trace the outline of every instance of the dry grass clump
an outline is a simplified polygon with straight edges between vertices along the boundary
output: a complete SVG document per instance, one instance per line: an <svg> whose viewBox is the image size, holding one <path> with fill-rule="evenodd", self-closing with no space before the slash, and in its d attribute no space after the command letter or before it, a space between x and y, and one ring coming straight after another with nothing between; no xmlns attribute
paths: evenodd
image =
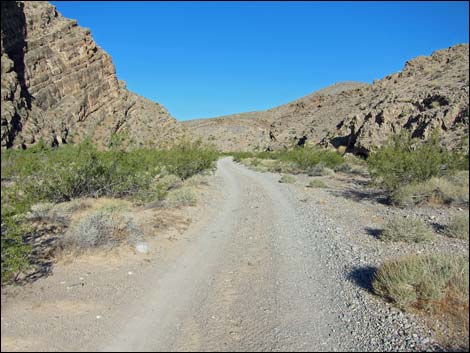
<svg viewBox="0 0 470 353"><path fill-rule="evenodd" d="M322 180L314 179L315 180L311 180L307 186L307 187L314 188L325 188L327 187L325 183Z"/></svg>
<svg viewBox="0 0 470 353"><path fill-rule="evenodd" d="M209 183L206 176L199 174L197 174L185 180L184 183L185 186L194 187L196 187L200 185L208 185Z"/></svg>
<svg viewBox="0 0 470 353"><path fill-rule="evenodd" d="M280 178L279 182L282 183L295 183L296 179L294 176L290 175L284 175Z"/></svg>
<svg viewBox="0 0 470 353"><path fill-rule="evenodd" d="M59 248L65 251L74 252L81 252L98 248L107 249L113 248L125 242L131 243L134 242L142 237L142 232L129 214L109 209L100 209L83 217L70 227L64 235L59 244Z"/></svg>
<svg viewBox="0 0 470 353"><path fill-rule="evenodd" d="M431 228L418 218L409 217L396 216L388 222L380 233L379 238L384 241L389 241L396 242L394 241L415 242L415 243L432 240L436 237Z"/></svg>
<svg viewBox="0 0 470 353"><path fill-rule="evenodd" d="M30 212L27 217L29 219L43 219L49 217L49 213L54 206L54 204L52 203L46 202L42 202L31 206L30 211Z"/></svg>
<svg viewBox="0 0 470 353"><path fill-rule="evenodd" d="M192 206L196 205L197 197L193 190L188 187L183 187L183 188L172 190L169 192L166 198L166 203L169 207L173 207Z"/></svg>
<svg viewBox="0 0 470 353"><path fill-rule="evenodd" d="M38 203L31 206L29 214L27 216L28 219L34 221L41 221L51 223L55 223L68 224L73 213L90 207L90 203L86 200L80 199L75 199L68 202L64 202L57 204L50 203L48 202Z"/></svg>
<svg viewBox="0 0 470 353"><path fill-rule="evenodd" d="M446 235L452 238L462 239L467 240L469 239L469 214L459 214L454 216L446 227Z"/></svg>
<svg viewBox="0 0 470 353"><path fill-rule="evenodd" d="M162 188L163 189L167 191L173 189L175 189L181 186L182 186L182 182L181 178L177 176L172 174L168 174L161 177L157 178L157 182Z"/></svg>
<svg viewBox="0 0 470 353"><path fill-rule="evenodd" d="M395 190L391 195L392 202L400 206L410 206L424 204L447 204L464 205L469 203L469 179L468 172L461 172L456 175L444 177L434 177L424 182L405 185Z"/></svg>
<svg viewBox="0 0 470 353"><path fill-rule="evenodd" d="M375 293L385 298L403 309L408 309L412 308L427 311L433 319L439 320L446 328L445 336L442 340L453 350L457 348L463 351L468 351L469 324L469 260L468 255L450 255L427 255L411 256L399 259L388 261L381 265L376 274L372 284Z"/></svg>
<svg viewBox="0 0 470 353"><path fill-rule="evenodd" d="M310 176L331 176L335 174L334 170L329 168L322 162L321 162L316 165L312 167L307 170L307 174Z"/></svg>
<svg viewBox="0 0 470 353"><path fill-rule="evenodd" d="M385 262L379 268L375 276L373 283L374 292L392 302L403 308L408 308L412 307L434 311L438 302L443 300L449 292L453 292L453 294L468 301L469 289L469 261L468 256L444 255L415 255Z"/></svg>

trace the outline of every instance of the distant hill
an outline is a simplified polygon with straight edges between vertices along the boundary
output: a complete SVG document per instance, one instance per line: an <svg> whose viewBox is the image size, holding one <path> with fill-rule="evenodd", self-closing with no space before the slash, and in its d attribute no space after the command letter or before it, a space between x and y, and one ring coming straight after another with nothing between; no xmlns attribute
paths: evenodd
<svg viewBox="0 0 470 353"><path fill-rule="evenodd" d="M423 56L415 58L406 63L402 71L388 76L371 84L352 82L337 83L287 104L265 111L233 115L212 119L188 121L183 123L193 135L216 144L220 149L228 151L239 150L273 150L287 148L297 144L308 144L338 147L345 146L352 152L366 154L381 144L391 136L403 129L410 130L415 137L427 138L432 130L437 127L449 148L456 148L468 134L469 126L469 44L462 44L434 52L431 56Z"/></svg>

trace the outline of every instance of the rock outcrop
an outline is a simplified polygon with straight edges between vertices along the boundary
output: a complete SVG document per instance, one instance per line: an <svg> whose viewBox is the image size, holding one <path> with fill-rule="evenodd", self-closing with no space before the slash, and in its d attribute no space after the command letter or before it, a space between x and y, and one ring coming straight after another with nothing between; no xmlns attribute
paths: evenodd
<svg viewBox="0 0 470 353"><path fill-rule="evenodd" d="M406 63L403 71L388 76L362 91L364 97L358 105L352 106L350 111L334 130L323 140L323 144L335 146L344 145L356 153L367 154L376 147L381 145L393 134L399 133L403 129L410 131L413 137L426 139L434 130L438 130L446 146L450 148L458 148L464 138L468 140L469 126L469 45L458 45L448 49L436 51L429 57L418 57Z"/></svg>
<svg viewBox="0 0 470 353"><path fill-rule="evenodd" d="M171 143L181 135L181 126L170 115L164 107L128 91L123 82L118 81L113 63L109 55L96 45L88 29L78 26L76 21L64 18L49 2L17 1L19 2L1 2L1 147L27 147L43 139L47 144L56 145L72 142L77 142L88 136L100 146L106 146L114 134L120 135L127 145L142 146L164 146Z"/></svg>
<svg viewBox="0 0 470 353"><path fill-rule="evenodd" d="M273 150L308 144L334 147L345 146L349 151L366 155L372 150L383 144L392 134L398 133L403 129L409 130L413 136L426 139L434 129L439 130L445 144L448 148L458 148L463 140L468 144L469 122L469 44L463 44L437 51L428 57L418 57L406 63L403 71L388 76L371 84L349 82L339 83L287 104L265 111L242 114L226 117L185 122L184 125L191 127L191 132L195 135L209 140L223 150ZM236 130L242 130L244 134L237 136Z"/></svg>

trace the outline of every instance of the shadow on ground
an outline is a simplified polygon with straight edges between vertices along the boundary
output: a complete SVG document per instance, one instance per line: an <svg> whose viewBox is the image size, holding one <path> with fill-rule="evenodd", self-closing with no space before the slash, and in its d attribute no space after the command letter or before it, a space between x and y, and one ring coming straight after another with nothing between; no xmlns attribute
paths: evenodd
<svg viewBox="0 0 470 353"><path fill-rule="evenodd" d="M16 283L21 284L32 283L39 279L51 275L54 262L54 253L57 249L58 241L60 237L60 228L54 225L50 225L29 234L25 237L25 242L31 245L32 249L30 259L29 259L31 266L30 270L21 278L17 279Z"/></svg>
<svg viewBox="0 0 470 353"><path fill-rule="evenodd" d="M348 279L360 287L368 291L369 292L373 293L372 283L374 279L377 269L376 267L368 266L358 267L352 270L348 275Z"/></svg>
<svg viewBox="0 0 470 353"><path fill-rule="evenodd" d="M331 190L330 193L335 196L340 197L351 199L358 202L366 200L386 205L390 205L389 198L383 190L377 190L376 188L372 188L369 180L352 180L342 179L340 180L346 183L346 187L338 190Z"/></svg>
<svg viewBox="0 0 470 353"><path fill-rule="evenodd" d="M380 234L382 233L382 229L369 227L366 227L365 229L366 233L373 237L377 239L380 239Z"/></svg>

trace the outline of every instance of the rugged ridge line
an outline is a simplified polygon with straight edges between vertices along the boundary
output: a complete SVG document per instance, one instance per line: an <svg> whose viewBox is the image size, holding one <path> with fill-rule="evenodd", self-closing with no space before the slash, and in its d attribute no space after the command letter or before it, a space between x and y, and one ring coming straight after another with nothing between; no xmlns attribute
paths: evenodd
<svg viewBox="0 0 470 353"><path fill-rule="evenodd" d="M421 56L407 62L403 70L370 84L351 82L339 83L287 104L265 111L248 113L210 119L184 122L193 134L215 144L224 151L249 150L276 150L304 144L318 145L337 148L344 145L350 152L367 155L371 151L384 143L390 136L399 132L403 129L409 130L414 137L426 139L434 129L439 130L446 146L452 149L461 148L463 143L468 150L469 116L469 44L463 44L436 51L430 56Z"/></svg>
<svg viewBox="0 0 470 353"><path fill-rule="evenodd" d="M2 77L1 92L1 147L27 147L43 139L48 145L58 145L71 142L77 142L88 136L96 143L102 146L107 146L113 134L120 135L125 145L162 147L171 144L182 132L181 127L163 106L128 91L123 81L118 81L111 57L94 43L89 29L78 26L77 21L65 18L49 2L16 1L18 2L1 2L1 73Z"/></svg>

